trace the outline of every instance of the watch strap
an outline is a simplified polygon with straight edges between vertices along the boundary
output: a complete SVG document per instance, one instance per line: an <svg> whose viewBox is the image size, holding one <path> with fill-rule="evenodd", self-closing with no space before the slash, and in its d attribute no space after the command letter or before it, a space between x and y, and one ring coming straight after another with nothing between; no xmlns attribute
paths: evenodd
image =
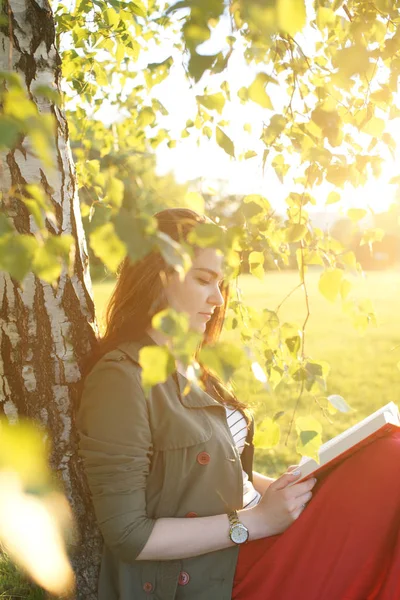
<svg viewBox="0 0 400 600"><path fill-rule="evenodd" d="M240 523L237 511L236 510L232 510L228 515L229 522L231 527Z"/></svg>

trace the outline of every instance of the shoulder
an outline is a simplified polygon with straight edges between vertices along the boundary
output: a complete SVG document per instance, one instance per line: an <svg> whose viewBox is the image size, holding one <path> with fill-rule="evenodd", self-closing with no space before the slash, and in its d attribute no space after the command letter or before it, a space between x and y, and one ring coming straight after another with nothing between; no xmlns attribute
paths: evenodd
<svg viewBox="0 0 400 600"><path fill-rule="evenodd" d="M139 373L141 369L140 364L130 358L128 354L119 348L112 349L99 358L99 359L94 365L87 377L89 377L95 372L105 370L109 371L114 369L125 370L134 373Z"/></svg>
<svg viewBox="0 0 400 600"><path fill-rule="evenodd" d="M141 387L141 369L139 364L131 360L124 351L117 348L106 353L100 357L86 376L83 382L83 396L90 390L94 390L101 394L102 389L108 391L114 387L115 389L128 388L133 386L137 389Z"/></svg>
<svg viewBox="0 0 400 600"><path fill-rule="evenodd" d="M88 431L96 427L110 425L120 418L130 420L137 419L137 412L145 409L146 399L141 382L140 368L128 358L124 352L117 349L108 352L101 357L86 376L83 382L82 392L80 396L77 418L81 428Z"/></svg>

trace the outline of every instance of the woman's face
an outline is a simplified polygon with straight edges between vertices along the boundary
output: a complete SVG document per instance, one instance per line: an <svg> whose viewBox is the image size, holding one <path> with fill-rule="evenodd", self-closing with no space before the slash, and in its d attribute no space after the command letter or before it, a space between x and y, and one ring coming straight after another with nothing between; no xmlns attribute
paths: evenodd
<svg viewBox="0 0 400 600"><path fill-rule="evenodd" d="M216 307L221 306L224 302L219 286L223 278L222 269L223 257L214 248L197 249L191 267L183 281L179 280L179 275L175 272L169 279L165 290L169 306L175 310L189 315L189 325L191 329L200 333L205 331L206 325Z"/></svg>

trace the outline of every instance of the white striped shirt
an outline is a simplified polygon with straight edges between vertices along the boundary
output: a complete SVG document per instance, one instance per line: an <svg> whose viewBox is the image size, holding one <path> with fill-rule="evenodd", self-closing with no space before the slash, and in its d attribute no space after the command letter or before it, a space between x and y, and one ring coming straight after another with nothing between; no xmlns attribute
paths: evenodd
<svg viewBox="0 0 400 600"><path fill-rule="evenodd" d="M227 421L236 447L241 455L244 449L248 430L246 420L243 414L237 409L227 406L225 406L227 417ZM261 496L255 489L253 485L249 480L247 473L242 470L243 478L243 508L249 508L256 505L260 501Z"/></svg>

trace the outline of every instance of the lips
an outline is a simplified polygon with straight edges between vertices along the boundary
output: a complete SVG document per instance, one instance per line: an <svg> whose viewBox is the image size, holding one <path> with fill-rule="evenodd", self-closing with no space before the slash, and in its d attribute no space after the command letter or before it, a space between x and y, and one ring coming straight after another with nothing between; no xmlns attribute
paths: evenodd
<svg viewBox="0 0 400 600"><path fill-rule="evenodd" d="M201 312L198 314L200 314L209 318L211 318L212 314L213 313L207 313Z"/></svg>

